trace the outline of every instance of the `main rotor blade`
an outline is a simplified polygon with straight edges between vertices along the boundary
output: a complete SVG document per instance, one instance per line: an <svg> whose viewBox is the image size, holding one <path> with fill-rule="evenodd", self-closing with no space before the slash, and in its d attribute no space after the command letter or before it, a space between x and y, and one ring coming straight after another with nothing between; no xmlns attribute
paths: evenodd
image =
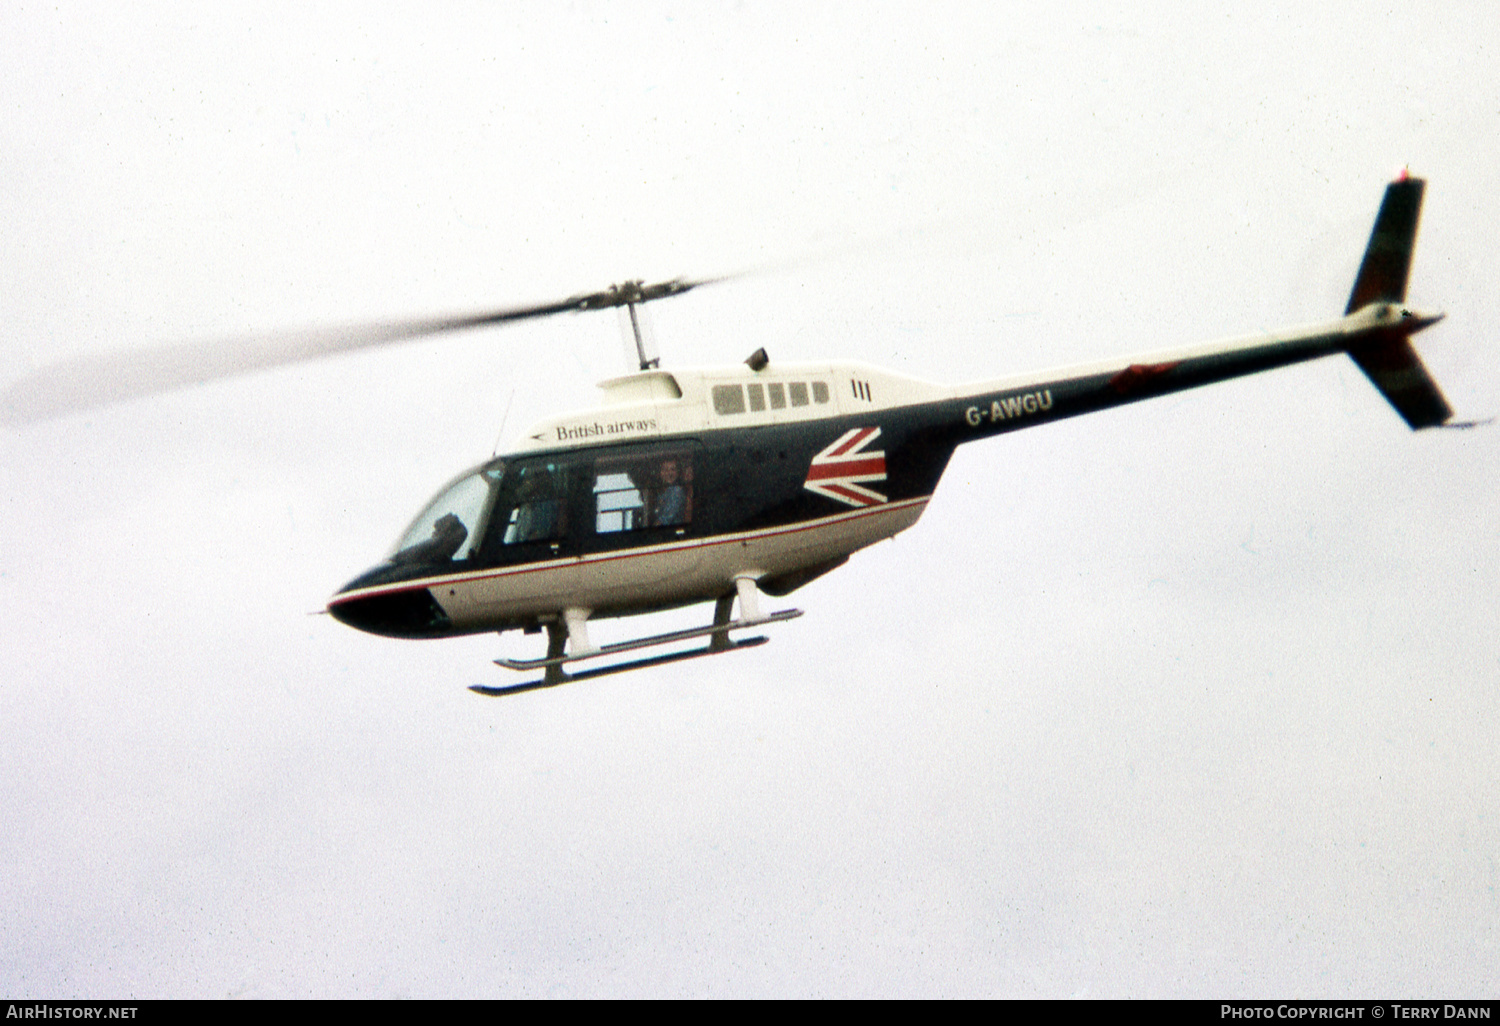
<svg viewBox="0 0 1500 1026"><path fill-rule="evenodd" d="M406 319L223 339L214 343L184 343L82 357L39 369L0 393L0 422L17 426L187 386L355 350L403 342L434 335L554 315L643 302L678 295L700 285L724 281L725 277L694 280L680 279L651 285L631 281L602 292L575 296L560 301L443 317Z"/></svg>

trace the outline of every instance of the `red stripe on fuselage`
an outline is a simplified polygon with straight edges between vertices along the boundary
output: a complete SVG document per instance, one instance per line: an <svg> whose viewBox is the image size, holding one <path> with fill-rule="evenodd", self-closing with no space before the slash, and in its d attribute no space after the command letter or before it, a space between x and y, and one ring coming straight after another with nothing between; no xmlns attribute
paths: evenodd
<svg viewBox="0 0 1500 1026"><path fill-rule="evenodd" d="M878 513L892 512L930 501L929 495L896 503L885 504L876 509L867 509L831 516L815 521L756 532L743 532L701 540L664 544L636 550L578 557L565 557L512 568L488 568L468 573L451 574L405 582L336 595L329 602L329 607L357 599L424 589L443 584L479 581L547 571L575 565L605 563L623 559L642 558L671 551L692 548L705 548L795 534ZM861 495L860 501L865 504L871 500Z"/></svg>

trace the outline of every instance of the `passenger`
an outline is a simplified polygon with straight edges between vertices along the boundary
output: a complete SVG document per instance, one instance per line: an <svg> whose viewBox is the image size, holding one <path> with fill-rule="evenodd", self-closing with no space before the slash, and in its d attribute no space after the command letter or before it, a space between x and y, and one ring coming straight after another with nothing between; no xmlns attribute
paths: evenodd
<svg viewBox="0 0 1500 1026"><path fill-rule="evenodd" d="M659 469L660 487L656 493L653 505L651 523L655 526L674 526L688 523L688 489L683 482L677 459L669 459L662 462Z"/></svg>

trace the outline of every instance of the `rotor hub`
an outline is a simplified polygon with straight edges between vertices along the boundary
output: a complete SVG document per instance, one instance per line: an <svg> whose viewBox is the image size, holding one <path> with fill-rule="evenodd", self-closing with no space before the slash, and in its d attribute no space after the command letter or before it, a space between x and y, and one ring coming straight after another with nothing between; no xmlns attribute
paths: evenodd
<svg viewBox="0 0 1500 1026"><path fill-rule="evenodd" d="M641 280L633 280L612 285L606 290L577 297L573 301L578 311L602 309L610 307L633 306L683 293L702 283L678 279L647 285Z"/></svg>

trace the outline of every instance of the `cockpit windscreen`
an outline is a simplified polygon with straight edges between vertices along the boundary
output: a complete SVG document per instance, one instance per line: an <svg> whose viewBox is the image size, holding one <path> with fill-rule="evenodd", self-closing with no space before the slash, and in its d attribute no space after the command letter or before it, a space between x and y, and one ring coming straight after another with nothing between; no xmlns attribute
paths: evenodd
<svg viewBox="0 0 1500 1026"><path fill-rule="evenodd" d="M496 463L462 475L442 491L418 516L400 539L388 560L393 563L431 563L469 558L481 538L504 473L504 463Z"/></svg>

